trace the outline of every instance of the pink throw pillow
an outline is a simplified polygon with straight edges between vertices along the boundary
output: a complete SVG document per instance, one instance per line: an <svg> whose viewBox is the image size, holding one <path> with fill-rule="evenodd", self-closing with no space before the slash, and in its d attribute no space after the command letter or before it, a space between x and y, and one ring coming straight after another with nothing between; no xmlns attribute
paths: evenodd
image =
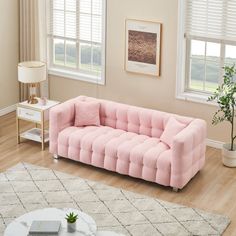
<svg viewBox="0 0 236 236"><path fill-rule="evenodd" d="M78 127L87 126L99 126L100 124L100 115L99 117L100 104L99 102L95 102L91 101L90 102L78 101L75 105L75 121L74 125Z"/></svg>
<svg viewBox="0 0 236 236"><path fill-rule="evenodd" d="M174 117L170 117L165 128L163 133L162 134L160 138L161 141L165 143L170 147L172 147L172 144L174 136L176 135L186 127L186 125L177 121Z"/></svg>

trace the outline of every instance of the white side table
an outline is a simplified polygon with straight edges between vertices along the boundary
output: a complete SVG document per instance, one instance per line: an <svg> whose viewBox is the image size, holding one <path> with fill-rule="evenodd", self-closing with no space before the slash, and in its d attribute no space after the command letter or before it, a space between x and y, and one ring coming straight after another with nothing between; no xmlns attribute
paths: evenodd
<svg viewBox="0 0 236 236"><path fill-rule="evenodd" d="M49 134L48 130L45 130L45 123L49 118L49 109L55 106L60 103L57 101L47 100L47 101L46 105L41 105L40 103L34 104L30 104L26 101L22 102L17 105L17 113L16 117L17 131L17 141L18 145L20 143L20 139L23 138L31 140L38 142L40 142L42 146L42 150L46 149L45 148L45 143L49 141ZM34 128L21 133L20 128L20 120L23 120L35 123L36 127ZM38 123L41 126L40 129L37 126Z"/></svg>
<svg viewBox="0 0 236 236"><path fill-rule="evenodd" d="M46 208L27 213L17 218L11 223L8 225L4 233L4 236L27 236L31 225L33 220L41 220L45 221L56 220L61 221L61 227L58 236L96 236L97 231L97 227L95 222L92 217L82 212L75 209L64 209L50 208ZM68 233L67 230L67 223L65 219L65 215L72 211L78 215L77 226L76 224L77 229L76 232L72 233Z"/></svg>

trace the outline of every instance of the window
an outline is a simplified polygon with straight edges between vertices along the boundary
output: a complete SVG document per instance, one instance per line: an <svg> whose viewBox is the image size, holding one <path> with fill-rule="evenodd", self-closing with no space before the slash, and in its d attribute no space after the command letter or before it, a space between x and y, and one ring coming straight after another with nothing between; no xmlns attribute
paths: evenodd
<svg viewBox="0 0 236 236"><path fill-rule="evenodd" d="M187 39L188 41L187 55L186 58L189 63L189 67L186 67L187 74L186 77L187 82L186 89L191 91L199 91L207 93L212 93L218 86L222 82L223 70L222 68L226 65L231 65L236 64L236 46L230 45L223 43L216 43L209 40L207 41L203 40Z"/></svg>
<svg viewBox="0 0 236 236"><path fill-rule="evenodd" d="M189 0L187 1L181 0L179 7L179 26L178 59L177 72L178 70L177 81L177 97L186 99L189 97L206 100L206 99L217 87L222 82L223 70L224 65L231 65L236 64L236 0Z"/></svg>
<svg viewBox="0 0 236 236"><path fill-rule="evenodd" d="M104 84L105 70L105 0L50 0L48 27L48 39L49 73L64 76L71 78Z"/></svg>

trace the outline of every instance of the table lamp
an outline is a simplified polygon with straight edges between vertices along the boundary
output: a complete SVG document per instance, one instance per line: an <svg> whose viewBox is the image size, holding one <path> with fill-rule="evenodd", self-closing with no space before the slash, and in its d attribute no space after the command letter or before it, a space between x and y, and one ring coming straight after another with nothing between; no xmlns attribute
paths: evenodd
<svg viewBox="0 0 236 236"><path fill-rule="evenodd" d="M37 84L41 82L46 80L46 65L44 62L36 61L26 61L18 64L18 80L23 83L29 84L29 94L28 103L33 104L39 103L38 102L38 100L36 98L36 92Z"/></svg>

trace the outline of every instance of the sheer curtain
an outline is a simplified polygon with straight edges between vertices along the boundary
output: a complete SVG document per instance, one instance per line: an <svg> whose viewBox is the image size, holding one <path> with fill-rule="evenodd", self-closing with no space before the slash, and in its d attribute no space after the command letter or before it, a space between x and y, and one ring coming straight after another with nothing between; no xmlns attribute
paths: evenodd
<svg viewBox="0 0 236 236"><path fill-rule="evenodd" d="M46 62L47 49L46 32L46 0L20 0L20 61L38 60ZM26 100L28 96L28 92L27 85L20 83L20 101ZM48 80L40 84L40 95L43 96L48 97Z"/></svg>

